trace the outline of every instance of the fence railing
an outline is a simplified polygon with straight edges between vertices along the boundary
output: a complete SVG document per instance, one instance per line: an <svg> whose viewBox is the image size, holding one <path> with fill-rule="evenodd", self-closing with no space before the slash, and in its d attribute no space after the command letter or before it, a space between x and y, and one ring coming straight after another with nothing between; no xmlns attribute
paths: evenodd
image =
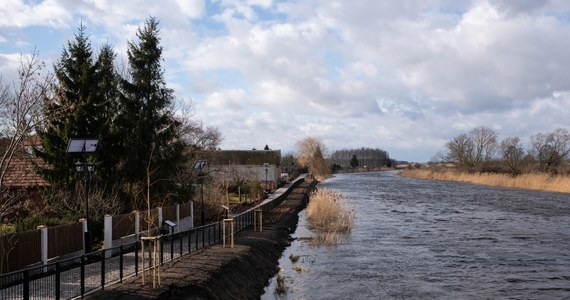
<svg viewBox="0 0 570 300"><path fill-rule="evenodd" d="M115 247L96 251L73 258L3 274L0 274L0 299L69 299L83 296L91 292L102 289L111 284L121 282L128 277L137 276L142 270L142 258L140 254L140 241ZM161 264L178 258L182 256L213 245L222 241L223 221L220 221L180 232L168 234L161 236L160 259ZM260 209L266 213L284 201L294 188L304 181L303 177L300 177L289 185L287 190L276 197L244 212L233 216L234 222L234 234L252 225L254 221L254 211Z"/></svg>

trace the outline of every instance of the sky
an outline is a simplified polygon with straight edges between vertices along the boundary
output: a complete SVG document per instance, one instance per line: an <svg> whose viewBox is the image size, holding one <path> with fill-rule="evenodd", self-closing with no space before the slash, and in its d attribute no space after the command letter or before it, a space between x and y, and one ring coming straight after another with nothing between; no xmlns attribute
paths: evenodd
<svg viewBox="0 0 570 300"><path fill-rule="evenodd" d="M497 130L500 139L517 136L527 148L533 134L551 132L558 128L570 129L570 1L562 0L350 0L301 0L295 1L253 0L0 0L0 73L5 80L15 80L20 55L29 55L35 48L49 67L58 60L68 41L73 40L79 26L83 24L96 52L107 42L115 48L119 65L125 65L127 44L136 40L136 31L151 15L159 20L164 72L168 86L174 89L177 101L193 105L195 118L207 126L218 127L224 135L221 149L263 149L266 145L285 154L294 152L297 142L309 136L319 138L329 151L367 147L387 150L391 158L416 162L427 162L454 137L481 126Z"/></svg>

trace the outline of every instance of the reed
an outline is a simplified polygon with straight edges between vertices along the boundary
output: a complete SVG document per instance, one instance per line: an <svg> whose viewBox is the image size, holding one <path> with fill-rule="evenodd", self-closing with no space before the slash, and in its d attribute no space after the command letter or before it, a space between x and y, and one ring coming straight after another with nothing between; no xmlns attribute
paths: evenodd
<svg viewBox="0 0 570 300"><path fill-rule="evenodd" d="M341 235L350 232L354 222L354 211L350 208L348 199L340 193L327 189L319 189L311 194L309 203L307 207L307 219L309 226L316 234L312 241L317 244L332 245L337 244L340 240Z"/></svg>
<svg viewBox="0 0 570 300"><path fill-rule="evenodd" d="M416 169L412 170L405 170L400 172L400 176L424 179L465 182L490 186L494 186L544 191L566 193L570 193L570 177L562 175L552 175L544 173L534 173L522 174L515 177L506 174L486 173L476 173L472 174L453 170L439 170Z"/></svg>
<svg viewBox="0 0 570 300"><path fill-rule="evenodd" d="M278 273L276 280L276 287L275 291L278 295L282 295L286 293L287 291L286 283L285 282L285 278L283 274L283 270L281 268L280 271Z"/></svg>

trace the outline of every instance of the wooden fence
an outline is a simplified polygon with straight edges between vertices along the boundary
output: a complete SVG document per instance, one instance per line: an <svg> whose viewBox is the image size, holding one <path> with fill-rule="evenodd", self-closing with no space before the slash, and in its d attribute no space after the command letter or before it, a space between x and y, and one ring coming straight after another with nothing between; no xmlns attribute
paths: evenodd
<svg viewBox="0 0 570 300"><path fill-rule="evenodd" d="M112 217L112 235L116 237L120 237L135 234L135 215L136 217L135 211L127 214L116 215Z"/></svg>
<svg viewBox="0 0 570 300"><path fill-rule="evenodd" d="M5 273L20 269L30 265L42 263L47 263L47 261L42 261L42 230L39 229L30 231L4 235L0 237L0 273ZM61 225L47 228L47 234L44 234L47 241L47 256L44 252L44 259L50 260L62 256L70 254L83 250L84 244L84 238L83 223L79 222L73 224ZM128 236L148 229L148 216L147 211L140 211L140 222L138 231L136 230L135 217L135 212L120 215L112 216L112 236L118 238ZM177 220L176 211L176 205L162 208L162 220ZM191 203L187 202L179 205L179 214L181 219L191 216ZM157 228L163 224L159 224L159 209L155 208L151 210L151 228Z"/></svg>
<svg viewBox="0 0 570 300"><path fill-rule="evenodd" d="M35 264L42 263L42 231L39 229L29 231L16 233L0 236L0 273L4 273L20 269L27 266ZM47 228L47 233L45 238L47 238L47 260L75 252L83 250L83 224L79 222L71 224L61 225Z"/></svg>
<svg viewBox="0 0 570 300"><path fill-rule="evenodd" d="M36 263L41 261L41 235L40 230L34 230L18 233L8 234L0 237L0 273L10 272L21 268L28 265Z"/></svg>
<svg viewBox="0 0 570 300"><path fill-rule="evenodd" d="M84 239L83 226L81 222L71 224L55 226L53 227L48 227L48 242L47 246L48 250L48 259L66 255L78 251L83 250L84 246L83 237Z"/></svg>

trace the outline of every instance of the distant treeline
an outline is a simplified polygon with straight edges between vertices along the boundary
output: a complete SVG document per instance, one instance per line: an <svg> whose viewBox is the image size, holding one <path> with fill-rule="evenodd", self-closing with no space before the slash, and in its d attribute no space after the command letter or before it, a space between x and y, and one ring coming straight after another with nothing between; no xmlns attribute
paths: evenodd
<svg viewBox="0 0 570 300"><path fill-rule="evenodd" d="M358 149L348 149L338 150L332 153L331 158L334 169L366 168L371 170L378 169L382 167L390 167L396 162L390 158L388 152L377 148L362 148Z"/></svg>

